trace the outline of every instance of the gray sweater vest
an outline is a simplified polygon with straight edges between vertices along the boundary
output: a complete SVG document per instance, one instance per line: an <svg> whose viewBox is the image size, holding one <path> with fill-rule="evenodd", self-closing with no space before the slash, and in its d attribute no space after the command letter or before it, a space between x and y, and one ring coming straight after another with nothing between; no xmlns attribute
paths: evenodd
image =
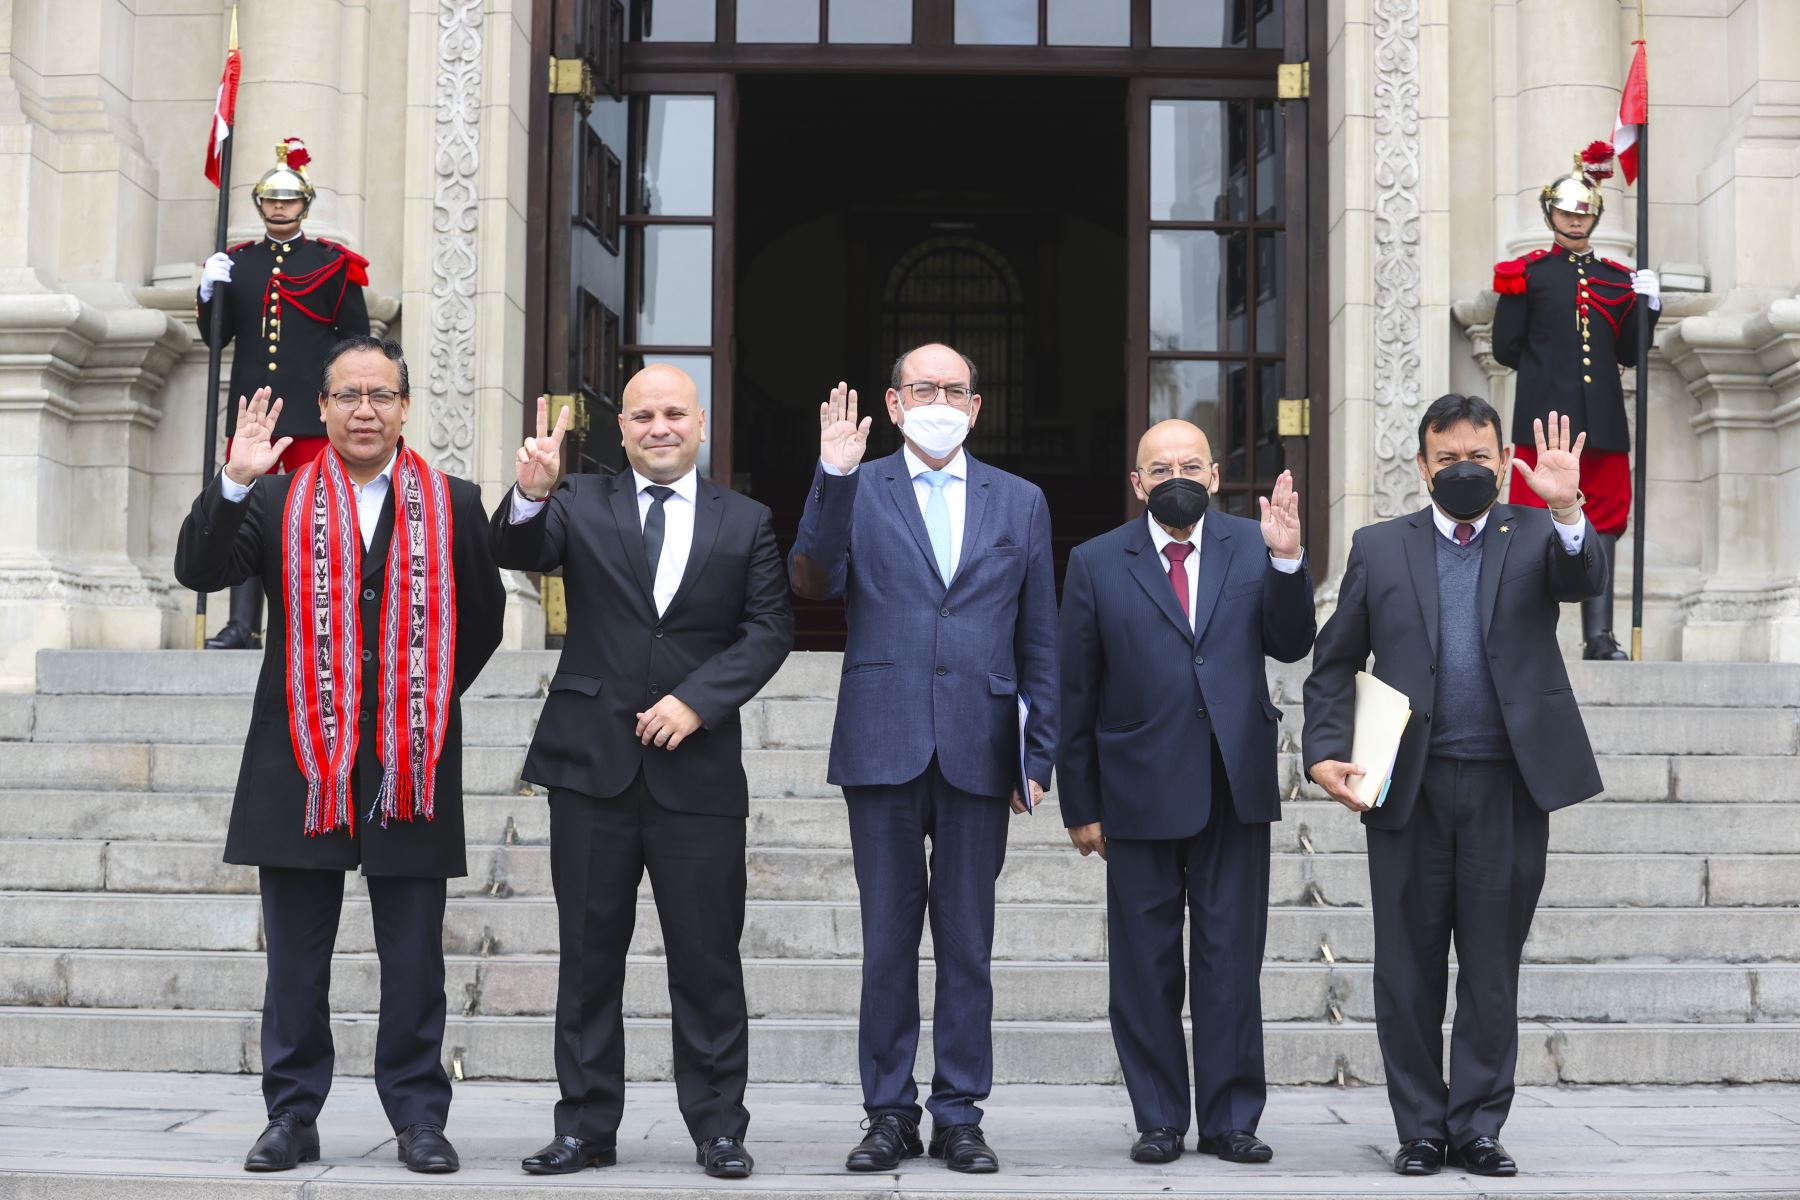
<svg viewBox="0 0 1800 1200"><path fill-rule="evenodd" d="M1439 650L1429 752L1432 756L1469 760L1505 760L1513 757L1489 665L1480 624L1478 590L1486 528L1464 548L1441 534L1434 538L1439 610Z"/></svg>

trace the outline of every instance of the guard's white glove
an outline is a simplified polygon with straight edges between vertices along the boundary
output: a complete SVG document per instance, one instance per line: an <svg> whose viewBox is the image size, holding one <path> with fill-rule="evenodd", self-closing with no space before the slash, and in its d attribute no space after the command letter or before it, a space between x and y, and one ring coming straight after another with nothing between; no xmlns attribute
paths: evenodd
<svg viewBox="0 0 1800 1200"><path fill-rule="evenodd" d="M232 275L232 260L227 252L216 252L207 259L203 265L199 287L201 301L210 301L216 284L230 282Z"/></svg>
<svg viewBox="0 0 1800 1200"><path fill-rule="evenodd" d="M1647 305L1654 311L1659 311L1661 306L1660 283L1655 271L1648 269L1641 269L1632 274L1632 286L1634 291L1645 298Z"/></svg>

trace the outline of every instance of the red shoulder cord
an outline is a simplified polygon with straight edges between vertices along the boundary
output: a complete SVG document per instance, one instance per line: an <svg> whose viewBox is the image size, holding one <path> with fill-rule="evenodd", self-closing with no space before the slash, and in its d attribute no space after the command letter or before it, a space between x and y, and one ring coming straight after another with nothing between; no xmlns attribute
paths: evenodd
<svg viewBox="0 0 1800 1200"><path fill-rule="evenodd" d="M277 296L284 302L292 305L308 317L321 323L329 324L334 322L346 289L340 289L328 315L310 307L300 299L316 292L349 264L349 260L341 256L324 266L303 274L271 276L264 297L265 309L271 296Z"/></svg>

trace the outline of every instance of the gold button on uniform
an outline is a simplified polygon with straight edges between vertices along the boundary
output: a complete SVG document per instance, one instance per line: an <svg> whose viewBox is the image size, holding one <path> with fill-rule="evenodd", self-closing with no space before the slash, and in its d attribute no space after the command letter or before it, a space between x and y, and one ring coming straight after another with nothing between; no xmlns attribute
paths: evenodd
<svg viewBox="0 0 1800 1200"><path fill-rule="evenodd" d="M272 268L272 274L278 275L281 274L281 269L279 266Z"/></svg>
<svg viewBox="0 0 1800 1200"><path fill-rule="evenodd" d="M284 262L285 260L283 256L276 256L276 261L278 264Z"/></svg>
<svg viewBox="0 0 1800 1200"><path fill-rule="evenodd" d="M270 362L268 365L268 370L272 372L273 371L277 370L277 364L274 362Z"/></svg>
<svg viewBox="0 0 1800 1200"><path fill-rule="evenodd" d="M1591 375L1584 375L1584 383L1593 383Z"/></svg>
<svg viewBox="0 0 1800 1200"><path fill-rule="evenodd" d="M1584 357L1583 364L1585 366L1591 366L1591 359Z"/></svg>

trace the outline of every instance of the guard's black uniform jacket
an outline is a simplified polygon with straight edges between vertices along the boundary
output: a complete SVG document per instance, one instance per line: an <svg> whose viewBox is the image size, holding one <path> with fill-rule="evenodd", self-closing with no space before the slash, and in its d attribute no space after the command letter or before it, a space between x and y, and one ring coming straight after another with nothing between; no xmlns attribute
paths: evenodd
<svg viewBox="0 0 1800 1200"><path fill-rule="evenodd" d="M1495 359L1518 372L1511 436L1514 444L1535 445L1533 419L1547 419L1551 410L1569 417L1572 435L1586 432L1588 450L1631 451L1619 367L1635 365L1638 347L1636 302L1628 267L1589 252L1577 255L1559 247L1495 265L1494 289L1500 296L1492 326ZM1659 313L1652 308L1650 318L1652 332Z"/></svg>
<svg viewBox="0 0 1800 1200"><path fill-rule="evenodd" d="M210 347L212 304L224 297L223 345L238 343L231 373L225 435L234 433L237 400L267 385L284 403L275 436L325 437L316 399L320 390L322 365L329 349L344 337L371 332L362 287L367 284L366 259L334 243L301 235L284 242L263 239L231 246L232 281L216 285L212 301L197 300L200 336Z"/></svg>
<svg viewBox="0 0 1800 1200"><path fill-rule="evenodd" d="M359 740L353 773L354 837L343 829L312 837L304 832L307 785L292 748L286 680L287 628L283 582L281 521L293 475L262 476L239 503L226 500L217 476L201 492L180 531L174 573L183 586L199 591L218 590L257 575L264 582L270 607L267 640L227 833L224 862L259 866L349 870L361 865L364 874L448 878L467 874L462 799L462 728L459 699L501 642L505 593L490 550L488 527L478 487L460 478L449 478L456 619L454 699L448 715L443 751L437 767L435 819L393 820L385 827L367 818L382 777L374 721L379 698L379 655L374 652L384 596L386 561L395 526L395 501L391 486L368 549L362 553L359 611L364 647Z"/></svg>

